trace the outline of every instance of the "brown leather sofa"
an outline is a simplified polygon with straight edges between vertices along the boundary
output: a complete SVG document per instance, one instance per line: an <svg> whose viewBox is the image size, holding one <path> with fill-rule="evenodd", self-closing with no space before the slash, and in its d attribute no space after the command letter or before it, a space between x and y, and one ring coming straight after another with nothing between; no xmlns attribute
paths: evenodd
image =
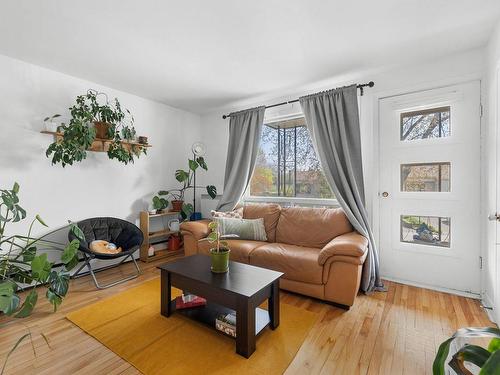
<svg viewBox="0 0 500 375"><path fill-rule="evenodd" d="M280 271L285 273L280 282L280 288L338 304L346 308L352 307L359 288L363 263L366 257L368 240L353 229L342 209L328 209L295 207L291 208L282 208L276 204L258 204L243 207L243 218L248 219L263 218L268 240L267 242L234 239L228 241L231 251L230 256L231 260ZM208 220L181 223L181 232L184 237L184 249L187 256L199 253L208 255L211 245L208 241L198 241L209 235Z"/></svg>

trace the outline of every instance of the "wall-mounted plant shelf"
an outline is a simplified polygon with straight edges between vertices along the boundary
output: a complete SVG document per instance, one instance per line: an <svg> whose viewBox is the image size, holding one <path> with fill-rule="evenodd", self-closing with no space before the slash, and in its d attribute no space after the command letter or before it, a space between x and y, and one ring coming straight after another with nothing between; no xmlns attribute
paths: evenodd
<svg viewBox="0 0 500 375"><path fill-rule="evenodd" d="M110 143L113 141L109 139L99 138L95 138L95 139L88 151L101 152L107 152L109 148ZM142 144L137 142L127 141L121 141L122 145L129 150L136 148L140 149L145 148L149 148L153 146L149 144ZM45 130L40 133L46 134L53 135L57 142L63 138L63 133L58 132L46 131Z"/></svg>

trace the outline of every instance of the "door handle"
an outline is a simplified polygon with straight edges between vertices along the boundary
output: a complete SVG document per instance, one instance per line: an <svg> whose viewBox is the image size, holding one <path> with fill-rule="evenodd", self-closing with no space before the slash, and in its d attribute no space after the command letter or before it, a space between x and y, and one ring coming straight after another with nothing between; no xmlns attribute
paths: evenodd
<svg viewBox="0 0 500 375"><path fill-rule="evenodd" d="M383 196L381 197L387 198L389 195L389 193L385 191L381 194Z"/></svg>
<svg viewBox="0 0 500 375"><path fill-rule="evenodd" d="M497 213L493 214L490 214L488 217L489 220L492 221L500 221L500 215Z"/></svg>

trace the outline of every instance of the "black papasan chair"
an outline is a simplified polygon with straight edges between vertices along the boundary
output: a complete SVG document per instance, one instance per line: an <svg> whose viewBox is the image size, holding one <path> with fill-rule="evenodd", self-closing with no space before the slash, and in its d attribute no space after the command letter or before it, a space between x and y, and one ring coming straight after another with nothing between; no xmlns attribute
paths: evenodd
<svg viewBox="0 0 500 375"><path fill-rule="evenodd" d="M109 217L98 217L83 220L77 223L78 227L82 230L86 240L80 240L80 244L79 249L82 253L84 257L84 263L73 275L73 277L84 276L79 274L82 269L86 266L91 274L95 284L98 289L104 289L135 278L140 275L140 270L133 256L143 243L143 234L137 226L127 221L121 219ZM126 259L131 258L136 268L137 273L129 277L104 285L99 284L91 265L92 259L108 260L112 260L123 257L122 261L107 268L121 265ZM90 250L90 243L95 240L104 240L113 243L118 247L122 248L122 252L115 254L103 254L94 252ZM70 241L78 238L70 231L68 237Z"/></svg>

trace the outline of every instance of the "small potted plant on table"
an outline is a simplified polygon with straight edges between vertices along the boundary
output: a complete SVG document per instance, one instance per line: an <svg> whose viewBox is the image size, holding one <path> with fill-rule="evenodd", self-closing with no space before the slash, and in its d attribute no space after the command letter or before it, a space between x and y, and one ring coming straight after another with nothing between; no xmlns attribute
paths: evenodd
<svg viewBox="0 0 500 375"><path fill-rule="evenodd" d="M227 242L221 240L221 235L218 224L215 220L209 223L209 228L212 232L208 235L207 240L211 243L217 244L215 248L211 248L210 252L211 262L211 268L212 272L217 273L226 273L229 269L229 258L230 250Z"/></svg>

